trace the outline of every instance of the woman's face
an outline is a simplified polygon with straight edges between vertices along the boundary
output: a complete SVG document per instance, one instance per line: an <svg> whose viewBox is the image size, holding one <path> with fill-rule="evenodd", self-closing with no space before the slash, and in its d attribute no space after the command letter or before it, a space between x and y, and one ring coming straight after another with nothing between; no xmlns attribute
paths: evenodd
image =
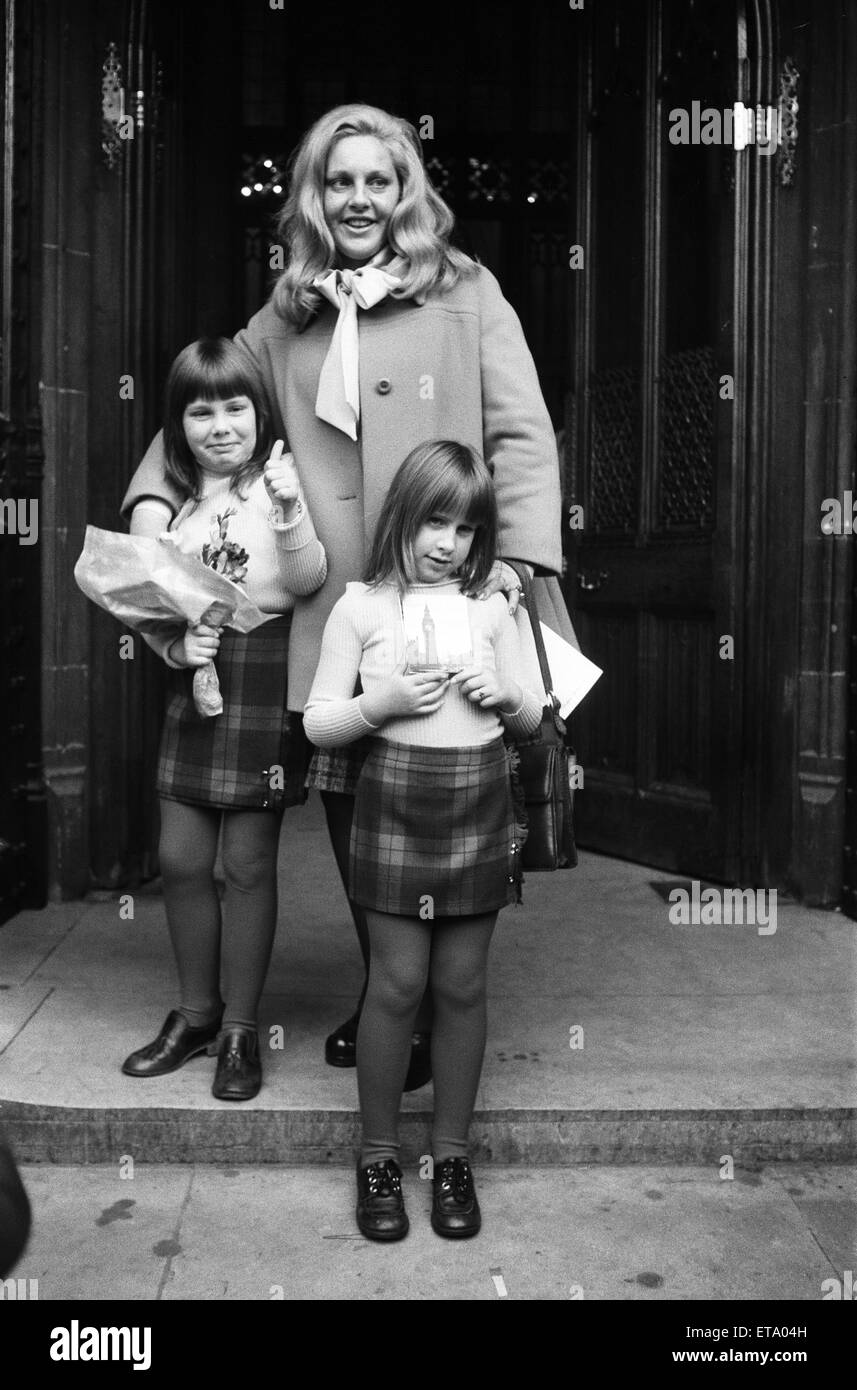
<svg viewBox="0 0 857 1390"><path fill-rule="evenodd" d="M325 219L334 241L342 265L349 268L359 267L369 261L386 243L388 223L401 193L398 177L386 147L374 136L351 135L340 138L331 149L327 163L323 204Z"/></svg>

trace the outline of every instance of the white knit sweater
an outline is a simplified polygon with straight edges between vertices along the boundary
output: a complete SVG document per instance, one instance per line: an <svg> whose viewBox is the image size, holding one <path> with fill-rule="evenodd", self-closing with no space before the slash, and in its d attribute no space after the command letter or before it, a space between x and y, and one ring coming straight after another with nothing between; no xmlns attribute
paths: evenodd
<svg viewBox="0 0 857 1390"><path fill-rule="evenodd" d="M371 732L388 740L412 745L442 747L483 745L497 738L504 726L519 736L536 730L543 710L538 697L522 685L519 636L503 595L497 593L487 600L472 600L468 606L475 664L496 672L502 681L514 681L523 688L523 706L513 715L500 715L496 709L483 709L462 695L457 686L450 686L440 709L433 714L391 718L378 729L368 723L361 712L361 697L353 695L358 677L368 697L405 661L405 636L398 589L388 582L372 588L364 583L350 583L332 611L325 628L320 659L304 715L304 728L311 741L321 747L341 747ZM458 583L411 586L409 593L460 594Z"/></svg>
<svg viewBox="0 0 857 1390"><path fill-rule="evenodd" d="M194 507L183 508L169 530L178 537L180 549L185 553L199 556L206 541L219 546L216 517L233 508L236 514L228 519L227 539L240 545L248 554L247 573L242 585L249 599L264 612L277 615L292 611L296 596L314 593L325 580L327 569L325 553L303 499L296 518L289 522L279 522L261 476L245 487L246 497L229 489L230 477L205 473L201 501ZM166 653L176 638L184 633L184 626L169 625L160 633L145 636L147 643L174 669L177 665ZM163 502L147 499L137 504L142 509L163 508L165 529L169 524L169 511Z"/></svg>

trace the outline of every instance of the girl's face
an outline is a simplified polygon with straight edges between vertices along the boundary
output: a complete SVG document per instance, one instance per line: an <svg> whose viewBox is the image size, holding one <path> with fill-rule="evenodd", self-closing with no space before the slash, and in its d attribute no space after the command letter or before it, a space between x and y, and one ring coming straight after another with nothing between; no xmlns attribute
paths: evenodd
<svg viewBox="0 0 857 1390"><path fill-rule="evenodd" d="M368 262L385 244L390 217L399 200L401 190L397 174L386 147L374 136L351 135L340 138L331 149L327 161L323 204L325 219L334 241L342 266L356 268Z"/></svg>
<svg viewBox="0 0 857 1390"><path fill-rule="evenodd" d="M255 409L251 399L245 395L237 395L226 399L207 400L200 398L189 403L183 412L182 423L188 445L199 466L211 474L229 475L252 458L256 448L257 428Z"/></svg>
<svg viewBox="0 0 857 1390"><path fill-rule="evenodd" d="M473 541L476 528L467 518L459 514L438 513L429 517L419 529L414 541L412 554L413 562L414 582L425 584L439 584L448 582L468 557Z"/></svg>

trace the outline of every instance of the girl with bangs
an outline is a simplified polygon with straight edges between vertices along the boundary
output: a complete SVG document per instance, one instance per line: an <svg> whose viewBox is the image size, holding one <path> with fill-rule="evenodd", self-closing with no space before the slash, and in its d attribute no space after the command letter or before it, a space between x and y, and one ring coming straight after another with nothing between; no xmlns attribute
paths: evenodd
<svg viewBox="0 0 857 1390"><path fill-rule="evenodd" d="M174 362L166 384L164 437L167 475L183 503L175 516L155 497L139 502L130 526L134 534L156 534L166 528L182 551L199 556L244 586L248 596L270 619L247 635L206 625L170 627L144 638L170 668L166 713L157 771L161 823L160 860L167 917L179 974L180 1000L154 1041L130 1054L121 1068L129 1077L156 1077L173 1071L208 1049L219 1056L211 1093L221 1101L251 1099L262 1086L256 1015L269 963L277 916L276 861L283 807L305 800L302 730L295 739L287 712L285 652L295 595L312 593L325 579L327 561L303 502L293 461L274 443L264 384L256 367L232 342L224 338L191 344ZM193 672L215 659L224 710L213 718L200 715L193 698ZM221 826L225 891L222 922L214 865ZM283 768L282 790L273 791L273 768Z"/></svg>
<svg viewBox="0 0 857 1390"><path fill-rule="evenodd" d="M275 432L287 439L329 563L328 577L319 591L296 602L288 649L290 709L302 712L316 667L325 623L346 585L362 576L371 540L398 462L424 441L451 437L478 452L492 467L499 521L497 554L483 581L485 596L503 591L514 610L519 592L517 575L500 557L516 560L535 572L540 614L564 638L576 644L556 576L561 572L559 467L554 432L519 321L491 272L449 244L454 215L426 177L420 138L407 120L358 102L328 111L308 130L294 158L289 192L278 227L289 258L269 300L235 341L260 367L270 400ZM307 783L321 792L336 863L346 886L355 791L366 744L359 741L316 752ZM156 497L176 510L182 503L166 472L163 440L156 439L136 472L123 504L124 515L133 516L143 499ZM416 1017L406 1089L414 1089L431 1078L431 1005L427 998ZM353 1067L365 986L354 1013L327 1037L324 1056L332 1066ZM369 964L369 933L363 906L352 899L350 905L366 970Z"/></svg>
<svg viewBox="0 0 857 1390"><path fill-rule="evenodd" d="M383 504L363 583L350 582L329 617L303 724L310 739L322 748L368 743L358 782L349 856L349 896L365 910L370 940L370 971L357 1040L357 1068L364 1137L357 1169L359 1230L370 1240L399 1240L409 1229L401 1187L397 1124L414 1020L429 981L435 1008L431 1053L434 1079L432 1227L441 1236L458 1238L476 1235L482 1222L468 1155L468 1135L485 1045L487 952L498 911L517 896L519 853L503 729L523 737L539 727L542 701L519 685L520 655L516 626L500 593L475 603L460 599L482 593L493 565L498 527L491 473L474 451L456 442L432 441L415 448L398 470ZM452 658L440 632L447 600L458 599L453 645L461 660ZM410 643L406 608L424 615L425 648Z"/></svg>

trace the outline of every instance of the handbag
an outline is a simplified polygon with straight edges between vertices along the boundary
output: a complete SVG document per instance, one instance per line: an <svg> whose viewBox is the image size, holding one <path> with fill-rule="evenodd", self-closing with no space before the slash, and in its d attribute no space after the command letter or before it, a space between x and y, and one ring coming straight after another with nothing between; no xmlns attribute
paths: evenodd
<svg viewBox="0 0 857 1390"><path fill-rule="evenodd" d="M522 868L531 871L553 871L577 866L578 860L573 827L572 770L576 764L576 755L569 745L566 725L559 713L559 701L552 688L552 680L543 639L534 589L526 572L507 560L521 580L521 602L525 607L531 626L543 684L547 697L539 729L528 739L514 739L513 747L517 757L517 774L524 798L528 828L522 851Z"/></svg>

